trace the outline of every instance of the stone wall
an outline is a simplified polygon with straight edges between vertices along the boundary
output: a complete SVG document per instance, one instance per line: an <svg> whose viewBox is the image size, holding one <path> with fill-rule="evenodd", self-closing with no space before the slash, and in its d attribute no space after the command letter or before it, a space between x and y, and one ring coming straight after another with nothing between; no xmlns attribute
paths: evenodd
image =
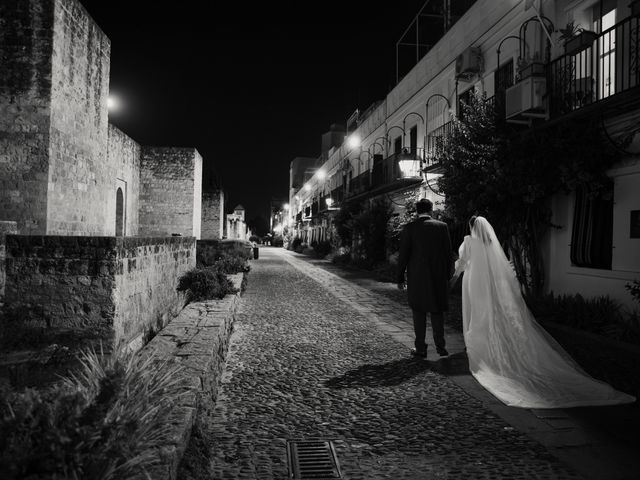
<svg viewBox="0 0 640 480"><path fill-rule="evenodd" d="M101 341L108 346L124 342L135 348L141 346L143 332L161 327L182 305L183 297L175 290L178 275L195 266L195 238L131 238L63 236L38 236L8 235L6 242L5 322L11 322L14 329L23 325L47 330L52 335L66 335L72 331L75 343Z"/></svg>
<svg viewBox="0 0 640 480"><path fill-rule="evenodd" d="M107 235L112 233L113 225L108 220L114 180L106 160L107 142L107 113L106 100L109 88L110 41L89 16L78 0L26 0L0 3L0 56L2 63L0 70L0 220L16 221L21 234Z"/></svg>
<svg viewBox="0 0 640 480"><path fill-rule="evenodd" d="M221 239L224 234L224 192L220 190L209 192L204 192L202 198L202 208L201 239Z"/></svg>
<svg viewBox="0 0 640 480"><path fill-rule="evenodd" d="M108 210L114 194L114 180L110 166L107 161L107 142L108 134L107 99L109 88L110 54L110 41L95 23L77 0L56 0L53 34L50 149L47 217L47 235L113 235L115 223L108 221L116 215Z"/></svg>
<svg viewBox="0 0 640 480"><path fill-rule="evenodd" d="M239 291L233 295L228 295L219 300L191 303L140 351L139 355L144 358L151 357L154 362L167 365L180 364L181 368L176 379L184 386L184 393L179 401L174 404L168 419L171 429L170 442L160 451L161 461L149 471L151 478L171 480L178 478L178 467L189 441L194 422L198 421L197 415L200 403L215 404L235 319L236 312L241 300L240 291L244 274L229 275L234 285Z"/></svg>
<svg viewBox="0 0 640 480"><path fill-rule="evenodd" d="M114 301L115 305L115 336L117 342L123 341L136 349L144 345L143 336L151 330L158 331L184 307L184 295L176 290L179 278L182 274L196 266L196 241L194 237L170 237L156 238L130 237L119 240L117 255L118 266L115 281Z"/></svg>
<svg viewBox="0 0 640 480"><path fill-rule="evenodd" d="M20 1L0 2L0 137L0 220L17 222L18 231L22 233L45 234L46 230L49 132L50 126L51 67L53 46L52 29L54 14L54 0L22 0Z"/></svg>
<svg viewBox="0 0 640 480"><path fill-rule="evenodd" d="M0 3L0 221L17 221L19 234L93 236L128 235L165 236L173 234L201 237L202 158L194 148L143 148L118 129L108 124L107 101L109 89L111 43L78 0L24 0Z"/></svg>
<svg viewBox="0 0 640 480"><path fill-rule="evenodd" d="M147 236L163 236L177 234L200 238L202 168L202 158L195 148L159 147L145 147L141 151L139 234Z"/></svg>
<svg viewBox="0 0 640 480"><path fill-rule="evenodd" d="M9 331L24 329L45 330L52 337L63 336L72 331L80 338L91 342L101 340L110 345L114 339L113 321L114 317L113 292L115 285L117 250L116 239L111 237L38 236L8 235L6 242L6 270L5 303L3 308L5 328Z"/></svg>
<svg viewBox="0 0 640 480"><path fill-rule="evenodd" d="M110 123L109 127L107 160L113 171L111 175L113 180L108 207L110 225L115 225L116 199L117 188L123 189L124 203L124 236L138 236L139 212L140 166L140 145Z"/></svg>
<svg viewBox="0 0 640 480"><path fill-rule="evenodd" d="M17 223L8 221L0 221L0 304L4 303L3 302L4 294L5 278L6 274L5 269L6 245L6 235L11 234L17 234Z"/></svg>

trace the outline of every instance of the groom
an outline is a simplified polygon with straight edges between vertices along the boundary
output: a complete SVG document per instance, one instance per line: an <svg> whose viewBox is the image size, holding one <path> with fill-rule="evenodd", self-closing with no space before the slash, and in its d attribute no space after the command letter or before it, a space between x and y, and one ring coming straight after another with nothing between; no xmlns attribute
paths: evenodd
<svg viewBox="0 0 640 480"><path fill-rule="evenodd" d="M405 269L407 274L408 303L412 310L415 335L415 349L412 354L422 357L427 357L427 346L425 342L427 312L430 316L434 341L439 356L448 356L445 346L443 312L448 311L449 280L452 274L454 262L447 224L432 218L433 203L428 199L421 199L416 203L417 219L405 225L401 233L397 281L399 289L405 290Z"/></svg>

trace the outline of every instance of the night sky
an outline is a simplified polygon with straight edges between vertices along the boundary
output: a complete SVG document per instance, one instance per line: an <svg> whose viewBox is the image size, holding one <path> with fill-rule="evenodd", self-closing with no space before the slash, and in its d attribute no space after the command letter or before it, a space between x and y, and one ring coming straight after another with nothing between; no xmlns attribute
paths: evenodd
<svg viewBox="0 0 640 480"><path fill-rule="evenodd" d="M424 0L404 0L373 7L371 1L282 2L224 2L181 1L168 3L144 0L80 0L112 43L110 93L119 99L121 107L110 113L110 121L139 143L145 145L195 147L204 158L204 190L220 182L227 195L227 212L239 203L245 207L248 221L268 220L270 199L285 199L288 195L288 165L295 156L319 157L321 137L333 123L343 124L355 109L365 109L376 100L383 99L394 85L396 43L424 4Z"/></svg>

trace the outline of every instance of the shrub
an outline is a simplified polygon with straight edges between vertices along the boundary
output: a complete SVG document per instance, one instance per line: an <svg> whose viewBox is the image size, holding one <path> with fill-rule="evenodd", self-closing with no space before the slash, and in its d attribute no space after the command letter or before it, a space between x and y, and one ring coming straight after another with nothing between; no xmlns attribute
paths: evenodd
<svg viewBox="0 0 640 480"><path fill-rule="evenodd" d="M302 244L302 240L301 238L296 236L293 239L289 244L290 250L297 251L297 248Z"/></svg>
<svg viewBox="0 0 640 480"><path fill-rule="evenodd" d="M251 269L247 262L248 258L248 255L240 255L239 252L233 251L229 252L221 252L218 256L211 268L225 274L235 274L243 272L247 272Z"/></svg>
<svg viewBox="0 0 640 480"><path fill-rule="evenodd" d="M617 340L640 344L640 315L636 312L629 313L622 310L619 304L607 296L584 299L580 294L555 296L551 293L534 298L527 296L527 303L535 317L542 319L551 319L556 322L565 325L605 336Z"/></svg>
<svg viewBox="0 0 640 480"><path fill-rule="evenodd" d="M46 390L27 389L22 392L3 392L6 402L0 403L0 468L4 479L41 478L57 478L105 480L148 476L147 470L159 461L158 451L171 442L170 424L167 419L174 403L178 402L183 390L176 374L179 368L158 363L152 356L142 359L133 355L107 356L88 351L80 357L81 367L75 375L67 378Z"/></svg>
<svg viewBox="0 0 640 480"><path fill-rule="evenodd" d="M332 248L331 242L327 240L325 240L318 242L314 242L315 244L313 247L316 255L317 257L322 258L329 254L331 252Z"/></svg>
<svg viewBox="0 0 640 480"><path fill-rule="evenodd" d="M629 283L626 284L625 287L630 293L633 298L636 302L640 303L640 281L638 280L633 280L633 282Z"/></svg>
<svg viewBox="0 0 640 480"><path fill-rule="evenodd" d="M581 294L571 295L560 295L556 297L552 292L550 294L541 296L532 301L529 301L531 310L536 317L552 317L561 323L564 323L579 328L589 327L593 328L598 325L606 325L619 317L620 313L620 307L609 296L601 296L596 298L586 299Z"/></svg>
<svg viewBox="0 0 640 480"><path fill-rule="evenodd" d="M250 249L239 245L235 245L228 249L222 250L217 256L218 258L223 256L234 257L238 257L245 260L250 260L252 253Z"/></svg>
<svg viewBox="0 0 640 480"><path fill-rule="evenodd" d="M339 265L348 265L351 261L351 255L348 249L341 247L333 257L332 260L333 263Z"/></svg>
<svg viewBox="0 0 640 480"><path fill-rule="evenodd" d="M186 293L187 303L198 301L213 299L222 299L227 293L236 293L237 290L227 276L222 272L210 267L211 268L196 268L188 271L179 278L177 290Z"/></svg>

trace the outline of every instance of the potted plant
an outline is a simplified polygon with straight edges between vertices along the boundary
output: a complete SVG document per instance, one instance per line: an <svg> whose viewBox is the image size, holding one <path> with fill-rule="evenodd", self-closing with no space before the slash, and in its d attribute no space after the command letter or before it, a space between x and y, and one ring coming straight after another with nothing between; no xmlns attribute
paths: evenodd
<svg viewBox="0 0 640 480"><path fill-rule="evenodd" d="M560 29L561 34L560 38L564 40L565 54L570 55L575 55L592 46L593 42L597 39L598 35L596 32L584 29L578 25L574 25L573 20L566 25L564 29Z"/></svg>

